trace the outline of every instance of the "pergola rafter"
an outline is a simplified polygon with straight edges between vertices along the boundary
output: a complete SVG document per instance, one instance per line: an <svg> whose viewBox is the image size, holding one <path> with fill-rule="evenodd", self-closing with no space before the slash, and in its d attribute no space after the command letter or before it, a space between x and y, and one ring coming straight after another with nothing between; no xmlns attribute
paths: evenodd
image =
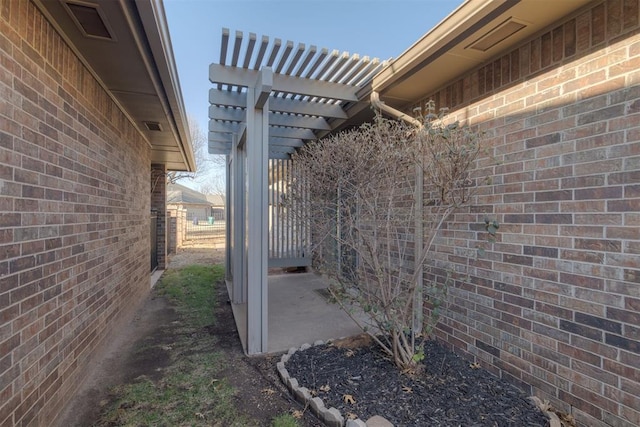
<svg viewBox="0 0 640 427"><path fill-rule="evenodd" d="M306 141L319 138L339 128L354 114L369 106L365 99L361 102L360 93L370 84L372 77L385 65L378 60L335 50L330 53L328 49L285 42L275 38L271 44L268 36L262 36L258 44L256 35L251 32L246 39L241 31L236 31L233 40L228 29L223 28L219 64L210 64L209 77L214 86L210 89L209 102L210 131L236 133L241 123L246 123L247 89L254 86L263 69L270 68L272 72L273 82L269 97L268 126L279 128L269 134L271 138L292 138ZM210 134L208 151L212 154L231 154L231 141L222 144L218 135ZM282 158L282 151L270 149L280 145L269 139L269 157ZM236 134L236 144L243 142Z"/></svg>

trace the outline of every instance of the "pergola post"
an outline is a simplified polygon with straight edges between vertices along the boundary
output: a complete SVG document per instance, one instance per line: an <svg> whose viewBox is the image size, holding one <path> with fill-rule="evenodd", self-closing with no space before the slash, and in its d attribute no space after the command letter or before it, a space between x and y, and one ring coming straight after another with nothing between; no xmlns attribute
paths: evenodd
<svg viewBox="0 0 640 427"><path fill-rule="evenodd" d="M268 207L269 110L269 97L273 84L273 72L268 66L260 71L255 86L248 88L246 116L247 120L247 136L246 147L248 175L247 198L247 286L247 353L256 354L267 352L268 348L267 334L268 330L268 283L267 279L268 261L268 218L266 214Z"/></svg>
<svg viewBox="0 0 640 427"><path fill-rule="evenodd" d="M228 232L231 236L233 249L232 250L232 272L233 276L231 297L234 304L241 304L246 302L245 283L246 283L245 270L246 261L245 254L245 208L245 196L244 192L245 174L244 166L245 158L245 154L240 145L241 141L237 134L232 137L232 150L230 167L231 183L231 201L232 205L231 222L227 224Z"/></svg>
<svg viewBox="0 0 640 427"><path fill-rule="evenodd" d="M232 201L232 185L231 181L233 176L231 169L233 159L232 159L231 155L225 155L225 204L224 208L225 230L225 250L225 280L232 281L233 274L232 269L232 249L233 245L231 240L232 236L232 214L233 210L231 205Z"/></svg>

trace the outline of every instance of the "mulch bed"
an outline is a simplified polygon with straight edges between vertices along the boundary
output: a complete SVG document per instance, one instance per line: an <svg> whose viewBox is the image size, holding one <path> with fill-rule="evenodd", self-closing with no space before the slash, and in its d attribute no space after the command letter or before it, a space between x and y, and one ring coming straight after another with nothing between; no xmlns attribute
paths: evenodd
<svg viewBox="0 0 640 427"><path fill-rule="evenodd" d="M298 380L300 387L306 387L323 400L326 407L336 407L346 419L351 413L364 420L379 414L397 426L519 426L549 426L548 418L530 402L524 393L512 385L481 368L472 367L469 362L434 341L429 341L425 347L424 371L416 378L403 374L374 346L349 349L323 345L294 353L285 366L290 375ZM353 404L349 398L344 396L353 396Z"/></svg>

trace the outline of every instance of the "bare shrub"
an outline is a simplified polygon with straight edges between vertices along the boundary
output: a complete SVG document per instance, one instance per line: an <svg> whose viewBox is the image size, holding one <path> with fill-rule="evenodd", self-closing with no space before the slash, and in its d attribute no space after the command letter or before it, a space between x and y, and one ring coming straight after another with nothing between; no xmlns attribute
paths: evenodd
<svg viewBox="0 0 640 427"><path fill-rule="evenodd" d="M314 268L330 277L331 291L343 308L360 307L369 315L370 321L363 323L354 317L401 369L413 369L422 357L422 344L430 335L438 319L440 306L446 293L446 280L422 285L423 269L431 265L434 241L439 229L455 210L468 204L476 184L469 173L479 149L479 135L458 123L445 124L441 116L428 115L420 129L378 116L373 123L306 145L293 158L294 168L292 196L303 209L304 219L312 233Z"/></svg>

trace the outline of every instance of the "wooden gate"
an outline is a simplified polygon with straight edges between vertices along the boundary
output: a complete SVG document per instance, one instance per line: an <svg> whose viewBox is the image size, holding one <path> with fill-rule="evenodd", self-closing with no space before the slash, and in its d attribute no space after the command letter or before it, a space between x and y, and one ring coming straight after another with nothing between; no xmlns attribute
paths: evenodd
<svg viewBox="0 0 640 427"><path fill-rule="evenodd" d="M289 185L292 175L294 165L291 159L269 159L269 185L268 189L269 207L269 240L268 245L269 267L298 267L311 265L311 256L309 248L310 240L310 230L304 219L305 197L293 196Z"/></svg>

